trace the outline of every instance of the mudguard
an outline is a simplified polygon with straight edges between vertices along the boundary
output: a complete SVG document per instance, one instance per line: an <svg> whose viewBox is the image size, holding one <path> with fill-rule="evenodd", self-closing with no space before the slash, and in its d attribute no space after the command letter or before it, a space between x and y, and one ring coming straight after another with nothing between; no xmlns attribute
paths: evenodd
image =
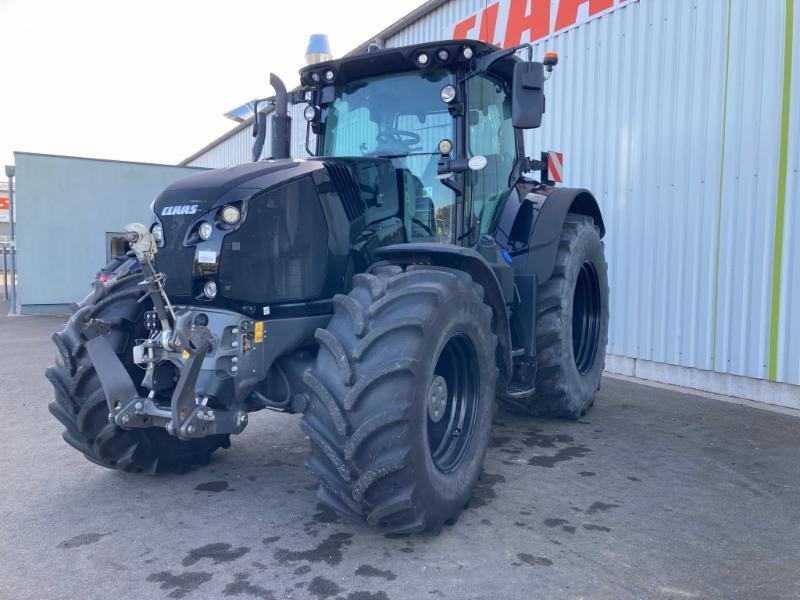
<svg viewBox="0 0 800 600"><path fill-rule="evenodd" d="M498 382L504 385L509 381L512 373L512 351L508 312L500 284L489 262L474 249L455 245L423 242L387 245L374 250L375 257L400 265L417 264L432 265L456 269L469 273L473 280L484 287L486 303L490 305L493 311L493 326L498 337L497 360L500 372Z"/></svg>
<svg viewBox="0 0 800 600"><path fill-rule="evenodd" d="M569 213L585 215L593 218L602 238L606 232L600 209L594 196L587 189L575 188L540 186L529 191L520 199L517 195L517 190L513 190L506 202L497 235L497 240L510 251L513 257L513 267L517 274L535 275L538 282L546 282L553 273L558 246L565 220ZM521 242L525 246L516 250L515 245Z"/></svg>

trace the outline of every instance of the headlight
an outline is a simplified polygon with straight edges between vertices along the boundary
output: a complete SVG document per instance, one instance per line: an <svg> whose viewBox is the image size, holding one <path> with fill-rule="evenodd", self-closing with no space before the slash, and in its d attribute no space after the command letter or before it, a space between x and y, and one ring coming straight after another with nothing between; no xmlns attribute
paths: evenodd
<svg viewBox="0 0 800 600"><path fill-rule="evenodd" d="M440 154L444 156L449 155L453 148L453 144L451 140L445 138L440 141L438 145L438 149Z"/></svg>
<svg viewBox="0 0 800 600"><path fill-rule="evenodd" d="M427 65L429 61L429 57L426 53L422 52L416 58L418 65L423 66Z"/></svg>
<svg viewBox="0 0 800 600"><path fill-rule="evenodd" d="M456 96L456 90L454 86L449 84L444 86L441 90L440 95L441 100L446 103L450 103L453 102Z"/></svg>
<svg viewBox="0 0 800 600"><path fill-rule="evenodd" d="M237 223L240 219L241 215L240 211L237 207L230 205L223 207L221 211L221 217L224 222L229 225L233 225Z"/></svg>
<svg viewBox="0 0 800 600"><path fill-rule="evenodd" d="M212 236L213 232L213 228L211 224L204 221L199 225L198 232L200 238L204 240L208 240Z"/></svg>
<svg viewBox="0 0 800 600"><path fill-rule="evenodd" d="M325 80L328 82L333 82L334 78L334 74L332 70L326 70L324 74Z"/></svg>
<svg viewBox="0 0 800 600"><path fill-rule="evenodd" d="M207 280L203 287L203 293L207 298L212 299L217 295L217 284L212 280Z"/></svg>
<svg viewBox="0 0 800 600"><path fill-rule="evenodd" d="M474 53L473 52L472 48L468 46L465 46L462 51L462 56L466 59L468 60L472 58Z"/></svg>
<svg viewBox="0 0 800 600"><path fill-rule="evenodd" d="M317 119L318 109L313 105L310 104L305 107L303 112L305 120L309 122L313 122Z"/></svg>
<svg viewBox="0 0 800 600"><path fill-rule="evenodd" d="M449 58L449 52L445 49L439 49L437 53L438 59L442 62L446 62Z"/></svg>
<svg viewBox="0 0 800 600"><path fill-rule="evenodd" d="M151 231L153 237L157 244L162 244L164 239L163 234L163 228L161 224L156 223L152 226Z"/></svg>

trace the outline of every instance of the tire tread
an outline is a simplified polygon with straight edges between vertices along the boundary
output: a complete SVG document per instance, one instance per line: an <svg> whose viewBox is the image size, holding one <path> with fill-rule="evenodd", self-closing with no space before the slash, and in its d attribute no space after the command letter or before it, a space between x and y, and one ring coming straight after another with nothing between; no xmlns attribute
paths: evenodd
<svg viewBox="0 0 800 600"><path fill-rule="evenodd" d="M448 291L457 285L483 299L482 287L474 288L470 276L432 267L409 267L404 270L396 265L382 265L371 272L354 275L352 293L335 301L335 314L324 335L317 336L321 341L316 366L305 373L304 380L310 391L309 409L302 418L312 443L306 467L320 479L319 500L346 517L393 532L408 532L440 529L445 519L426 509L416 497L410 442L404 428L409 425L412 400L401 390L412 390L422 366L413 354L393 354L390 341L400 339L416 348L422 341L427 324L436 317L438 308L446 304ZM481 313L486 329L491 329L491 310Z"/></svg>

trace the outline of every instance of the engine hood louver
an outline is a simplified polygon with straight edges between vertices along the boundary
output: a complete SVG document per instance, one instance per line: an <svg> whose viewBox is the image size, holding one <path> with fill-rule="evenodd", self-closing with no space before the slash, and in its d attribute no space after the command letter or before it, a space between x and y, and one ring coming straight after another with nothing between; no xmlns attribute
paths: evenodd
<svg viewBox="0 0 800 600"><path fill-rule="evenodd" d="M326 167L333 182L336 187L342 202L344 210L350 222L354 222L363 216L366 210L366 204L360 192L358 183L350 167L343 164L331 163L327 163Z"/></svg>

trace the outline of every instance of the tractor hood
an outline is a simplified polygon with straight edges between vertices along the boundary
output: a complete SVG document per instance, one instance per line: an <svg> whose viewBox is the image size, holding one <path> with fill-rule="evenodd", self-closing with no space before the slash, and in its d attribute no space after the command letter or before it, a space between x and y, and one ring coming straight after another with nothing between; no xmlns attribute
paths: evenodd
<svg viewBox="0 0 800 600"><path fill-rule="evenodd" d="M305 161L290 159L257 162L223 169L208 170L176 181L161 192L154 202L153 211L156 217L163 219L171 216L198 215L208 210L222 205L227 201L241 200L257 191L269 187L289 178L298 176L323 167L318 161Z"/></svg>
<svg viewBox="0 0 800 600"><path fill-rule="evenodd" d="M160 224L163 233L156 256L156 269L166 276L165 289L174 302L182 304L204 303L251 314L267 314L275 304L321 301L338 292L344 278L336 272L346 270L350 242L369 222L395 216L398 210L398 177L391 160L379 158L315 158L306 160L286 159L270 160L223 169L205 171L173 183L156 198L153 205L153 225Z"/></svg>

